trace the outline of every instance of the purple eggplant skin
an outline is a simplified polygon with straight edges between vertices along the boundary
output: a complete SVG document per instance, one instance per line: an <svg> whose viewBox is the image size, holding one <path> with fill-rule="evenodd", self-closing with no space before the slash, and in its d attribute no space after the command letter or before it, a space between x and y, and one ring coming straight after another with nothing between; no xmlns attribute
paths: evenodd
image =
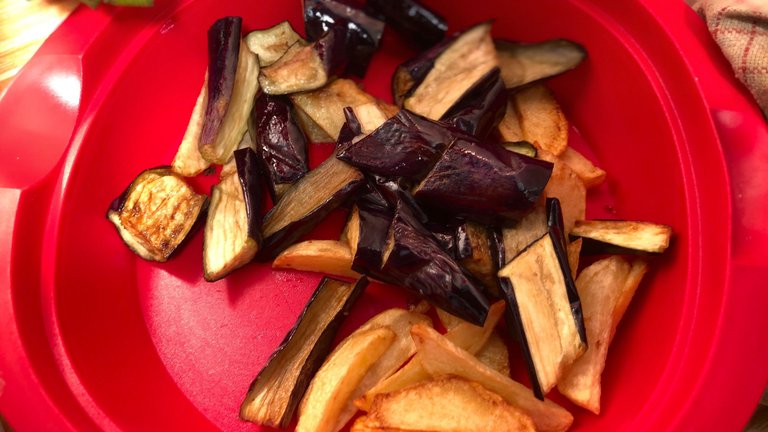
<svg viewBox="0 0 768 432"><path fill-rule="evenodd" d="M489 309L489 301L479 283L469 275L444 251L440 247L432 235L418 220L402 201L398 206L389 231L390 249L383 264L382 271L397 280L399 285L409 288L448 312L476 325L483 325Z"/></svg>
<svg viewBox="0 0 768 432"><path fill-rule="evenodd" d="M373 55L378 48L384 29L384 22L367 14L362 10L334 0L304 0L304 9L305 29L307 36L310 40L317 40L328 31L334 30L339 39L343 39L343 44L349 58L344 73L364 77L367 68Z"/></svg>
<svg viewBox="0 0 768 432"><path fill-rule="evenodd" d="M311 350L300 370L294 386L291 390L290 401L278 426L282 428L287 428L297 407L316 372L321 366L330 352L337 333L354 305L369 284L367 277L361 277L356 282L340 310L327 325ZM250 386L249 393L263 377L262 374L287 346L292 343L295 335L304 318L311 315L310 308L324 307L315 303L324 287L330 282L347 283L336 279L324 277L310 298L295 324L287 334L281 343L267 361L266 365L253 381ZM301 340L296 343L303 343Z"/></svg>
<svg viewBox="0 0 768 432"><path fill-rule="evenodd" d="M328 78L329 83L333 77L340 76L347 67L349 60L349 56L346 47L346 37L343 29L337 28L332 28L316 41L313 46L316 53L322 64Z"/></svg>
<svg viewBox="0 0 768 432"><path fill-rule="evenodd" d="M455 257L458 261L472 256L473 251L471 239L469 238L469 234L466 223L462 223L457 226L454 232L454 243Z"/></svg>
<svg viewBox="0 0 768 432"><path fill-rule="evenodd" d="M262 240L261 229L261 214L262 190L263 186L261 173L258 165L259 159L255 152L250 148L243 148L235 151L233 155L237 169L237 174L243 193L248 223L248 236L260 244Z"/></svg>
<svg viewBox="0 0 768 432"><path fill-rule="evenodd" d="M200 139L201 144L210 143L214 141L227 110L232 95L238 62L242 22L242 18L232 16L219 19L208 29L208 101L205 114L205 120Z"/></svg>
<svg viewBox="0 0 768 432"><path fill-rule="evenodd" d="M292 184L308 172L308 158L306 137L294 118L292 112L292 104L288 98L261 93L256 99L252 113L253 126L251 130L253 140L257 148L261 170L266 175L268 188L273 202L277 202L279 198L276 189L277 185Z"/></svg>
<svg viewBox="0 0 768 432"><path fill-rule="evenodd" d="M526 366L534 396L540 400L544 400L544 395L536 374L535 366L528 341L520 314L518 313L519 307L514 290L510 281L508 278L497 278L501 293L505 301L505 320L507 329L509 334L513 340L516 340L526 362ZM503 234L501 228L495 228L491 234L491 250L496 253L492 256L496 259L495 263L501 270L507 263L503 239Z"/></svg>
<svg viewBox="0 0 768 432"><path fill-rule="evenodd" d="M500 70L498 67L491 70L478 81L458 100L446 112L440 120L452 125L468 133L481 139L485 138L494 131L505 115L508 97L504 83L500 75Z"/></svg>
<svg viewBox="0 0 768 432"><path fill-rule="evenodd" d="M389 178L370 174L367 176L372 187L393 211L396 208L399 201L405 202L413 212L419 221L423 223L427 223L428 219L426 214L417 204L410 191L411 184L402 178Z"/></svg>
<svg viewBox="0 0 768 432"><path fill-rule="evenodd" d="M393 209L379 207L369 201L358 200L357 204L360 223L358 241L355 256L353 257L352 270L383 282L392 283L396 282L392 277L381 271L383 250L386 248L388 231L394 215Z"/></svg>
<svg viewBox="0 0 768 432"><path fill-rule="evenodd" d="M444 224L431 221L424 224L436 240L439 246L455 260L461 259L457 253L457 238L456 233L457 227L452 226L452 224Z"/></svg>
<svg viewBox="0 0 768 432"><path fill-rule="evenodd" d="M487 144L467 136L459 136L445 152L433 169L414 190L413 195L416 200L430 216L442 217L446 215L473 220L483 223L494 223L517 219L530 210L539 198L550 177L553 164L507 151L495 144Z"/></svg>
<svg viewBox="0 0 768 432"><path fill-rule="evenodd" d="M398 114L384 122L381 126L368 135L356 142L342 146L337 155L339 159L359 168L367 173L388 177L400 177L410 180L420 180L432 167L452 141L455 134L443 125L402 109Z"/></svg>
<svg viewBox="0 0 768 432"><path fill-rule="evenodd" d="M337 148L339 151L343 148L351 144L354 139L355 138L362 134L362 127L357 118L352 107L346 107L342 110L345 116L345 123L342 125L337 142Z"/></svg>
<svg viewBox="0 0 768 432"><path fill-rule="evenodd" d="M408 41L415 43L422 49L432 46L442 40L447 30L447 24L444 18L415 0L367 0L365 9L372 15L385 17L387 24L392 26L397 31Z"/></svg>

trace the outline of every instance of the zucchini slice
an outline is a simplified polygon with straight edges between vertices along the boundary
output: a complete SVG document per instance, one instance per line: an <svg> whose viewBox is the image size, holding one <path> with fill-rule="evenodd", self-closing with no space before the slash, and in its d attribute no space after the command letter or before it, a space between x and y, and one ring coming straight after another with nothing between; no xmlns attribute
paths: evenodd
<svg viewBox="0 0 768 432"><path fill-rule="evenodd" d="M200 216L204 214L208 203L207 197L196 193L186 183L182 177L174 173L168 166L142 171L123 193L113 201L107 213L108 220L113 223L122 239L131 250L145 260L163 262L175 251L193 229Z"/></svg>
<svg viewBox="0 0 768 432"><path fill-rule="evenodd" d="M338 330L351 308L369 283L365 277L353 284L325 277L320 283L296 323L253 381L243 402L240 411L240 419L264 425L283 428L287 427L312 378L320 367L331 350L332 344Z"/></svg>

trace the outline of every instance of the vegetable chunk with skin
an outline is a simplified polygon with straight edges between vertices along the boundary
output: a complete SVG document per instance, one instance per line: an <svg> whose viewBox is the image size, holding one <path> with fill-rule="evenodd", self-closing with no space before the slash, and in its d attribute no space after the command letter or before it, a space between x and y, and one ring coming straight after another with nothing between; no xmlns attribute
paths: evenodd
<svg viewBox="0 0 768 432"><path fill-rule="evenodd" d="M343 109L348 106L355 106L375 102L375 98L364 91L353 81L348 79L338 79L326 86L314 91L291 95L291 100L296 108L302 111L326 133L336 141L339 137L339 132L345 121Z"/></svg>
<svg viewBox="0 0 768 432"><path fill-rule="evenodd" d="M352 253L347 243L331 240L308 240L290 246L277 256L272 263L272 268L291 269L324 273L336 276L355 278L360 277L360 274L352 270Z"/></svg>
<svg viewBox="0 0 768 432"><path fill-rule="evenodd" d="M457 347L446 338L431 328L416 325L411 332L417 347L417 352L421 354L421 363L431 376L456 375L477 383L500 396L506 401L519 408L533 420L536 430L544 432L561 432L567 430L573 422L573 417L568 411L549 400L542 401L535 398L528 388L484 364L466 351Z"/></svg>
<svg viewBox="0 0 768 432"><path fill-rule="evenodd" d="M591 343L584 355L574 363L570 370L558 384L559 392L578 405L587 409L596 414L600 414L601 376L604 368L609 346L616 332L616 328L648 268L647 262L637 259L629 263L623 257L613 256L596 262L583 270L576 282L583 307L587 336Z"/></svg>
<svg viewBox="0 0 768 432"><path fill-rule="evenodd" d="M261 239L260 225L261 181L257 166L256 155L249 147L236 151L234 156L237 172L222 178L219 184L213 187L210 205L204 234L203 257L204 273L206 281L215 281L250 262L259 250Z"/></svg>
<svg viewBox="0 0 768 432"><path fill-rule="evenodd" d="M284 21L274 26L266 29L253 31L246 35L244 40L247 46L252 52L258 56L259 63L261 67L266 67L276 62L279 58L283 56L288 49L297 42L306 43L301 37L292 27L288 21Z"/></svg>
<svg viewBox="0 0 768 432"><path fill-rule="evenodd" d="M205 113L208 97L208 76L207 72L201 89L192 111L187 128L171 165L173 171L185 177L193 177L203 172L210 166L210 162L204 159L200 153L198 146L203 126L205 122Z"/></svg>
<svg viewBox="0 0 768 432"><path fill-rule="evenodd" d="M180 176L174 173L167 167L145 170L135 178L123 194L113 201L107 213L108 220L114 224L121 238L130 249L145 260L163 262L167 260L193 229L199 217L205 213L208 201L206 196L195 193Z"/></svg>
<svg viewBox="0 0 768 432"><path fill-rule="evenodd" d="M356 431L389 430L450 432L463 431L512 432L535 431L534 425L530 417L498 395L486 389L481 385L463 378L452 376L446 376L412 386L392 393L377 395L368 414L357 421L351 430Z"/></svg>
<svg viewBox="0 0 768 432"><path fill-rule="evenodd" d="M364 277L355 283L349 283L325 277L316 289L296 323L252 383L239 411L241 419L268 426L286 428L290 422L297 407L312 379L331 349L333 340L344 319L369 282Z"/></svg>
<svg viewBox="0 0 768 432"><path fill-rule="evenodd" d="M562 39L557 39L537 43L523 44L499 40L495 41L502 77L507 88L519 87L528 83L553 76L571 70L581 63L586 56L586 52L583 47L573 42Z"/></svg>

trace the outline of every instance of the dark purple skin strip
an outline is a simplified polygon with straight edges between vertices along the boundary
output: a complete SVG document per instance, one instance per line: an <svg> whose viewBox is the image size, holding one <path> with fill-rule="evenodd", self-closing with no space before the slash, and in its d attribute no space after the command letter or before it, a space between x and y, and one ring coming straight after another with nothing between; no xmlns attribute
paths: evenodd
<svg viewBox="0 0 768 432"><path fill-rule="evenodd" d="M216 21L208 30L208 102L206 107L205 120L200 140L201 144L208 144L214 141L226 112L232 95L238 62L241 33L242 17L225 17Z"/></svg>
<svg viewBox="0 0 768 432"><path fill-rule="evenodd" d="M500 77L500 68L494 68L481 78L454 103L442 117L441 121L451 125L481 139L486 138L498 125L505 115L507 102L507 92L503 81Z"/></svg>
<svg viewBox="0 0 768 432"><path fill-rule="evenodd" d="M346 36L343 29L336 27L331 29L327 32L314 43L314 49L322 63L329 82L332 78L340 75L345 69L349 61L349 55L346 48Z"/></svg>
<svg viewBox="0 0 768 432"><path fill-rule="evenodd" d="M385 17L387 23L403 35L406 40L414 43L423 48L431 46L438 42L444 37L447 30L447 25L444 18L415 0L367 0L365 10L372 15Z"/></svg>
<svg viewBox="0 0 768 432"><path fill-rule="evenodd" d="M415 191L413 195L416 200L428 214L437 218L443 218L447 215L474 220L485 223L491 223L517 219L530 210L540 196L550 177L552 168L551 163L530 158L500 149L507 154L499 153L492 147L496 144L485 144L467 136L458 137Z"/></svg>
<svg viewBox="0 0 768 432"><path fill-rule="evenodd" d="M406 179L418 181L427 173L454 139L454 133L441 124L417 115L406 110L401 110L398 114L384 122L380 127L356 143L349 143L340 148L336 157L368 173L388 177L402 177Z"/></svg>
<svg viewBox="0 0 768 432"><path fill-rule="evenodd" d="M262 93L257 98L252 112L253 122L253 137L258 153L260 165L268 180L268 188L273 201L277 201L275 186L281 184L291 184L305 175L308 171L308 160L306 138L303 132L296 122L292 114L292 105L287 97L270 95Z"/></svg>
<svg viewBox="0 0 768 432"><path fill-rule="evenodd" d="M244 148L235 151L233 154L237 169L238 178L242 188L245 203L248 226L248 236L260 244L262 239L261 232L261 217L260 208L262 200L262 187L261 174L258 165L259 162L256 153L250 148Z"/></svg>
<svg viewBox="0 0 768 432"><path fill-rule="evenodd" d="M363 77L372 56L378 47L384 28L384 22L368 15L361 10L349 5L333 0L304 0L304 8L305 28L309 40L317 40L328 31L335 30L338 36L344 40L345 52L348 53L349 61L344 72Z"/></svg>
<svg viewBox="0 0 768 432"><path fill-rule="evenodd" d="M397 280L399 285L409 288L450 313L476 325L482 325L487 317L489 301L479 283L462 269L439 245L432 235L418 220L402 201L398 206L390 229L393 241L392 249L381 271Z"/></svg>
<svg viewBox="0 0 768 432"><path fill-rule="evenodd" d="M395 282L392 278L381 272L382 254L386 246L388 232L394 212L387 208L382 208L363 200L358 200L359 224L359 236L356 253L353 259L352 270L365 274L382 281L390 283Z"/></svg>

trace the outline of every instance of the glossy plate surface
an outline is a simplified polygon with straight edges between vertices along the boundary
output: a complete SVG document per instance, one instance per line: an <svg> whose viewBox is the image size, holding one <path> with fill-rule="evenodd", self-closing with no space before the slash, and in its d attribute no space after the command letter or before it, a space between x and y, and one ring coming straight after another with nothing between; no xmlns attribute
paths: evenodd
<svg viewBox="0 0 768 432"><path fill-rule="evenodd" d="M318 275L272 270L265 264L254 264L215 284L202 280L201 231L167 264L146 263L125 248L104 215L109 202L143 169L169 163L182 136L206 66L206 28L221 15L242 15L246 32L288 19L301 30L300 2L198 0L186 2L159 2L153 9L79 9L45 45L0 102L0 276L0 379L0 411L17 430L259 430L237 419L237 410L250 382L292 324L319 280ZM557 0L531 1L478 0L468 9L465 2L428 2L448 19L452 31L494 17L494 36L528 42L564 36L585 45L590 55L581 67L549 82L573 126L572 145L588 153L608 174L608 182L589 197L588 216L639 219L671 224L676 234L670 253L655 261L617 333L603 378L603 413L598 418L566 403L576 416L575 430L734 430L744 425L768 379L768 347L756 343L759 328L768 328L768 293L765 287L768 232L763 223L768 207L768 130L744 89L736 83L698 18L682 2ZM395 35L389 32L364 81L366 91L389 100L389 77L397 64L414 53ZM387 306L406 304L408 297L374 285L359 303L342 334ZM340 210L312 235L316 238L335 238L345 218ZM330 152L330 145L312 147L313 166ZM518 352L510 351L517 379L526 379ZM215 178L196 182L207 191Z"/></svg>

